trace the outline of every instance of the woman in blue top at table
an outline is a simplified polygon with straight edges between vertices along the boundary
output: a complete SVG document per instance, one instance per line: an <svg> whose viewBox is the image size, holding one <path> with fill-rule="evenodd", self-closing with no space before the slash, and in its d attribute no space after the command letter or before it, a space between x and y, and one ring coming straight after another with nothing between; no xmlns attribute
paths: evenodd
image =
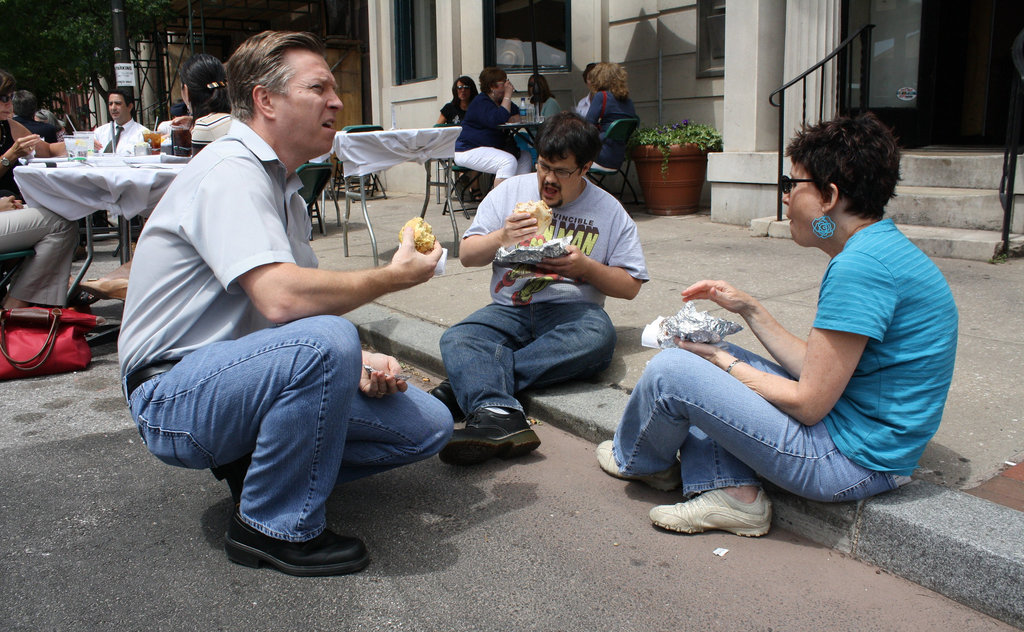
<svg viewBox="0 0 1024 632"><path fill-rule="evenodd" d="M856 501L893 489L907 480L940 422L953 373L959 316L949 286L935 264L882 215L899 179L900 156L893 134L871 114L821 123L800 132L787 149L793 168L782 184L793 241L802 246L820 249L830 257L819 289L816 315L806 341L786 331L755 298L722 281L700 281L681 292L684 301L706 299L743 318L776 363L731 344L712 345L674 340L679 347L663 351L651 360L632 394L613 440L598 445L597 456L601 468L615 477L642 481L665 491L681 485L688 502L654 507L649 514L655 525L688 534L716 528L746 536L764 535L771 525L771 505L760 486L762 478L796 495L822 502Z"/></svg>
<svg viewBox="0 0 1024 632"><path fill-rule="evenodd" d="M456 164L473 170L495 174L495 187L509 177L530 172L533 168L529 153L520 151L506 131L499 128L500 124L520 122L519 108L510 100L514 89L504 70L496 67L489 67L482 70L479 78L482 92L471 102L462 123L462 130L456 142L454 158Z"/></svg>
<svg viewBox="0 0 1024 632"><path fill-rule="evenodd" d="M585 118L599 127L603 143L602 150L595 161L595 165L607 171L616 171L624 159L626 143L605 138L608 129L614 121L624 118L636 118L635 106L629 97L627 74L624 68L617 63L601 62L594 66L586 77L593 92L589 110Z"/></svg>

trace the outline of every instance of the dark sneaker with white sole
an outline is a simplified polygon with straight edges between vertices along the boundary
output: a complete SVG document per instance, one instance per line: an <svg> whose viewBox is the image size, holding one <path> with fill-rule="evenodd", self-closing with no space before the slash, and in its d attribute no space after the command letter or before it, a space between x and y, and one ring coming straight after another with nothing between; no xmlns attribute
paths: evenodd
<svg viewBox="0 0 1024 632"><path fill-rule="evenodd" d="M445 463L457 465L470 465L483 462L493 457L508 459L524 455L537 448L541 443L539 438L521 411L505 409L500 413L482 407L466 416L466 427L455 430L451 440L439 454L440 460Z"/></svg>

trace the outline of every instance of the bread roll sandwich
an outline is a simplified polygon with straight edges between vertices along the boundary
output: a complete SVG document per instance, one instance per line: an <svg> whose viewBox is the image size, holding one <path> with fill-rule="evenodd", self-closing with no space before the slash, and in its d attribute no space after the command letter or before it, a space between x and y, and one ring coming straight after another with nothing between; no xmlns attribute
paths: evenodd
<svg viewBox="0 0 1024 632"><path fill-rule="evenodd" d="M553 215L549 206L542 200L538 201L518 202L514 208L514 213L527 213L534 217L537 221L536 235L543 235L552 222Z"/></svg>
<svg viewBox="0 0 1024 632"><path fill-rule="evenodd" d="M434 249L435 239L430 224L426 222L420 217L415 217L407 222L399 232L399 238L400 244L404 239L404 232L406 227L412 227L414 231L414 244L417 251L424 254L430 253Z"/></svg>

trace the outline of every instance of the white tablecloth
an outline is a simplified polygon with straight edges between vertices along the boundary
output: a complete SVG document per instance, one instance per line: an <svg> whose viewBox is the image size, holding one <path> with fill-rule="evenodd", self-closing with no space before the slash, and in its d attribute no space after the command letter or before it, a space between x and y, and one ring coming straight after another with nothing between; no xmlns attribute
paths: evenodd
<svg viewBox="0 0 1024 632"><path fill-rule="evenodd" d="M403 162L414 161L422 164L428 160L449 158L453 158L456 139L461 131L461 127L435 127L437 128L407 129L352 133L340 132L336 134L333 147L335 155L343 162L345 176L360 176L387 169Z"/></svg>
<svg viewBox="0 0 1024 632"><path fill-rule="evenodd" d="M25 202L29 205L44 207L69 220L81 219L98 210L105 210L116 216L129 218L153 209L175 177L186 165L178 163L163 163L145 160L133 161L134 167L122 162L93 162L83 165L57 161L56 169L37 162L14 169L14 176Z"/></svg>

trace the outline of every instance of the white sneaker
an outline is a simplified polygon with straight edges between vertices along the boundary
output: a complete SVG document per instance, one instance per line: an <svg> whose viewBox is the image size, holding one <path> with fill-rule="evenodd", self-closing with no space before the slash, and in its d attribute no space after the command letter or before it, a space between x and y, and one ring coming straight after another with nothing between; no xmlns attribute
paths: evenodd
<svg viewBox="0 0 1024 632"><path fill-rule="evenodd" d="M650 512L650 518L655 525L674 531L686 533L698 533L713 529L724 530L738 535L752 537L765 535L770 529L772 513L771 503L763 490L759 490L757 498L751 504L738 501L722 490L716 489L704 493L686 502L673 505L656 506Z"/></svg>
<svg viewBox="0 0 1024 632"><path fill-rule="evenodd" d="M614 477L626 480L633 480L643 482L658 490L665 491L670 491L677 488L681 485L681 476L678 462L668 469L649 475L626 475L622 474L613 454L613 440L608 440L599 444L596 449L596 454L600 467L607 473Z"/></svg>

